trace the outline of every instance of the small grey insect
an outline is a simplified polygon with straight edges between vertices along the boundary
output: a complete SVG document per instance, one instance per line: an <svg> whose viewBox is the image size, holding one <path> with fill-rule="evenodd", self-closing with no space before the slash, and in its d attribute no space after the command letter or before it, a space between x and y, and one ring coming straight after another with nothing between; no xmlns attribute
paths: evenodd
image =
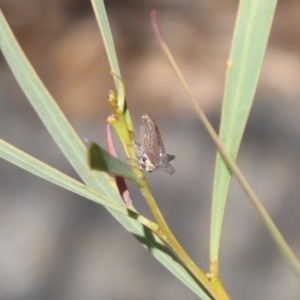
<svg viewBox="0 0 300 300"><path fill-rule="evenodd" d="M155 170L161 170L166 171L169 175L174 174L175 170L169 162L175 158L175 155L171 155L166 153L161 136L159 129L156 123L146 114L144 114L141 119L140 136L140 143L136 142L134 143L134 147L137 154L139 163L141 168L144 168L147 172L151 172Z"/></svg>

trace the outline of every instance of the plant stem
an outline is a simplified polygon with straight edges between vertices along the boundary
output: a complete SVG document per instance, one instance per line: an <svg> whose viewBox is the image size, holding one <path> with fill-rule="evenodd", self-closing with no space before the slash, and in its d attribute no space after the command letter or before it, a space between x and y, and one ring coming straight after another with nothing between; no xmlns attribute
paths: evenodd
<svg viewBox="0 0 300 300"><path fill-rule="evenodd" d="M214 299L223 300L228 300L230 299L219 280L215 276L214 281L209 280L205 273L200 270L199 268L185 251L175 237L166 222L152 194L143 172L137 168L133 168L134 173L140 178L140 182L139 187L153 216L158 224L159 228L155 232L173 251L178 257L184 265L206 289ZM112 125L116 132L124 148L126 155L130 158L137 159L136 154L132 145L134 139L133 132L129 131L125 116L123 112L118 105L118 97L114 92L109 92L108 99L109 102L116 115L115 117L110 117L108 120Z"/></svg>
<svg viewBox="0 0 300 300"><path fill-rule="evenodd" d="M230 299L223 287L219 279L213 280L215 281L210 281L205 273L200 270L199 268L190 257L182 247L175 237L170 229L156 203L156 202L151 193L147 182L145 180L140 188L143 195L153 215L161 230L161 234L158 232L156 232L158 236L164 240L179 258L187 268L203 285L215 299L229 300Z"/></svg>

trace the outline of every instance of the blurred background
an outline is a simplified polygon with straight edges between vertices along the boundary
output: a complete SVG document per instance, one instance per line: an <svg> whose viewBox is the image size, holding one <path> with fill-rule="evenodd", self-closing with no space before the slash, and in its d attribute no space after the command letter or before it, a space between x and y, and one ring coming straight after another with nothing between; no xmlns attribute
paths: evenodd
<svg viewBox="0 0 300 300"><path fill-rule="evenodd" d="M186 98L155 38L151 27L149 15L153 8L158 9L160 26L193 92L214 126L218 129L225 76L225 64L228 59L238 3L234 0L212 1L161 1L111 0L106 5L123 77L126 85L128 104L137 130L141 114L149 113L160 126L167 152L176 155L174 176L159 172L147 175L156 198L170 226L186 250L204 270L208 270L208 254L210 207L215 155L215 148ZM30 299L63 300L126 299L199 299L163 267L100 206L44 181L0 159L0 299L7 300ZM238 163L293 250L300 258L300 187L299 183L300 173L300 84L300 2L296 0L279 1L254 106L245 133ZM0 5L20 44L39 75L83 140L93 140L104 146L104 125L110 111L106 101L108 91L114 88L99 30L89 0L0 0ZM221 261L221 275L232 299L252 300L257 299L299 299L300 287L295 275L283 259L246 196L234 179L230 192L222 238ZM16 82L2 57L0 67L0 137L54 167L74 177L78 177L47 132ZM130 186L135 206L145 215L150 216L138 190Z"/></svg>

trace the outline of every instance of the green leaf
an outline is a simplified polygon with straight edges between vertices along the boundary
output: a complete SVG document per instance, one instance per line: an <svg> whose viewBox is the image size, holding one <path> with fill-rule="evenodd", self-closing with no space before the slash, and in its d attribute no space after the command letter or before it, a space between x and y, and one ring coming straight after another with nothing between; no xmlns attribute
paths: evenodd
<svg viewBox="0 0 300 300"><path fill-rule="evenodd" d="M119 160L112 156L103 148L96 144L97 143L92 142L89 148L88 153L88 162L91 169L101 171L128 179L139 184L139 180L128 165Z"/></svg>
<svg viewBox="0 0 300 300"><path fill-rule="evenodd" d="M118 97L118 101L119 107L123 110L125 103L125 94L124 87L121 80L121 74L117 58L116 51L114 45L113 39L110 28L109 23L104 4L103 0L92 0L91 2L93 6L95 14L103 39L111 70L114 76L115 84L117 88Z"/></svg>
<svg viewBox="0 0 300 300"><path fill-rule="evenodd" d="M133 126L130 115L129 111L126 104L125 86L121 76L120 70L112 36L107 15L106 12L103 0L91 0L97 21L99 27L101 32L104 43L112 74L114 78L115 85L117 90L118 98L118 105L125 114L127 125L129 130L133 132Z"/></svg>
<svg viewBox="0 0 300 300"><path fill-rule="evenodd" d="M68 176L44 163L36 159L24 152L18 149L4 141L0 139L0 157L25 170L37 176L77 194L116 211L129 216L128 210L125 206L120 204L105 196L95 191L78 181Z"/></svg>
<svg viewBox="0 0 300 300"><path fill-rule="evenodd" d="M276 0L242 0L240 3L230 58L227 64L227 76L220 129L220 137L223 144L233 159L236 159L245 127L253 101L264 56L276 5ZM210 258L211 262L217 262L219 253L221 232L225 206L231 179L231 174L221 156L217 153L215 178L214 179L212 212L211 227Z"/></svg>

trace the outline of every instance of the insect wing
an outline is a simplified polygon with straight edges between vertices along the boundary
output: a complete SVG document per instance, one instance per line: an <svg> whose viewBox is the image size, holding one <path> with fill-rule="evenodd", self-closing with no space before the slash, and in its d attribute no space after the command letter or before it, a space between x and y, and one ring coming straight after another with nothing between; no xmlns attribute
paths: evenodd
<svg viewBox="0 0 300 300"><path fill-rule="evenodd" d="M136 142L134 143L135 150L139 159L140 166L145 169L149 172L156 170L163 170L170 174L174 174L175 170L169 162L175 158L175 156L170 154L166 153L160 132L159 128L153 120L146 114L141 117L140 138L140 144Z"/></svg>
<svg viewBox="0 0 300 300"><path fill-rule="evenodd" d="M160 132L158 127L152 119L147 115L143 115L141 120L141 124L140 137L142 147L145 153L152 164L157 167L161 166L163 164L164 158L166 155L163 143L161 137Z"/></svg>

